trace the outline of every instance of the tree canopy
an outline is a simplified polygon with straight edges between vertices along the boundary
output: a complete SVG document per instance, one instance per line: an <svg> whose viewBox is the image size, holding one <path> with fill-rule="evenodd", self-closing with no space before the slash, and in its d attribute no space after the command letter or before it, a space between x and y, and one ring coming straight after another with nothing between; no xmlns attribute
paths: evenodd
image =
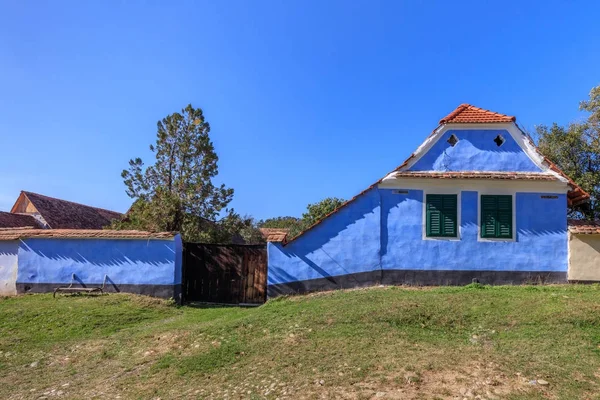
<svg viewBox="0 0 600 400"><path fill-rule="evenodd" d="M316 203L310 204L307 206L307 210L302 216L302 222L305 227L309 227L328 214L332 212L340 206L346 201L342 199L335 197L329 197Z"/></svg>
<svg viewBox="0 0 600 400"><path fill-rule="evenodd" d="M156 157L152 165L145 167L141 158L136 158L129 161L129 169L122 172L127 194L135 201L124 220L116 223L112 228L123 229L140 229L156 231L179 231L185 241L202 241L206 242L227 241L221 236L230 234L228 227L241 227L255 224L251 219L241 217L232 210L228 210L228 215L221 224L214 222L232 199L234 191L223 184L217 185L212 181L218 174L218 158L209 135L211 125L206 121L201 109L188 105L180 113L176 112L166 117L157 123L156 143L149 147Z"/></svg>
<svg viewBox="0 0 600 400"><path fill-rule="evenodd" d="M580 102L580 110L588 112L588 116L584 121L571 123L566 126L561 126L555 123L550 126L543 125L536 127L538 146L541 152L560 167L565 173L591 195L590 203L569 209L571 217L583 217L589 219L599 219L600 213L600 85L591 90L588 100Z"/></svg>
<svg viewBox="0 0 600 400"><path fill-rule="evenodd" d="M292 238L318 221L333 211L345 202L342 198L331 197L322 200L316 203L308 204L307 207L307 211L303 213L302 218L288 216L271 218L263 221L259 221L258 226L261 228L273 228L288 229L287 237Z"/></svg>

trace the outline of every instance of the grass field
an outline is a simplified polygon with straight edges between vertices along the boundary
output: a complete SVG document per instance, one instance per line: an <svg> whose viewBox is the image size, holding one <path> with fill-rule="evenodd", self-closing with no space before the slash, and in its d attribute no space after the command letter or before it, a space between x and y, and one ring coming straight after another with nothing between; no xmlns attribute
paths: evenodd
<svg viewBox="0 0 600 400"><path fill-rule="evenodd" d="M416 289L393 287L343 291L277 299L257 308L210 308L176 307L163 301L129 295L73 296L30 295L0 300L0 399L89 399L189 399L301 399L336 398L359 399L449 399L456 398L515 399L600 399L600 286L566 286L479 287Z"/></svg>

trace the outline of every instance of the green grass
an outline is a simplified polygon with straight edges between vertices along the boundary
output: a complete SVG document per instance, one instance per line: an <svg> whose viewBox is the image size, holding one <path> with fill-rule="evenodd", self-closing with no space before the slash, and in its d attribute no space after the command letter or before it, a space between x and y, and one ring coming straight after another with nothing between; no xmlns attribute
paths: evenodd
<svg viewBox="0 0 600 400"><path fill-rule="evenodd" d="M244 398L251 399L344 398L359 399L382 398L447 399L468 397L522 399L600 399L600 287L595 285L490 287L473 284L463 287L416 289L393 287L344 291L276 299L258 308L217 307L213 308L176 307L159 300L130 295L74 296L29 295L0 300L0 399L73 398L169 399L174 398ZM549 385L529 384L542 378Z"/></svg>

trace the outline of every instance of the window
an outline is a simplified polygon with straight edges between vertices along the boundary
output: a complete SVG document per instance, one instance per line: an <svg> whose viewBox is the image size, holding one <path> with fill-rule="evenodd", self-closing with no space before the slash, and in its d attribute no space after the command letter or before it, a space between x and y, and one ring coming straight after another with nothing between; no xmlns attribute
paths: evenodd
<svg viewBox="0 0 600 400"><path fill-rule="evenodd" d="M511 195L481 195L481 238L488 238L513 239L513 204Z"/></svg>
<svg viewBox="0 0 600 400"><path fill-rule="evenodd" d="M457 195L428 194L426 197L426 237L457 237Z"/></svg>

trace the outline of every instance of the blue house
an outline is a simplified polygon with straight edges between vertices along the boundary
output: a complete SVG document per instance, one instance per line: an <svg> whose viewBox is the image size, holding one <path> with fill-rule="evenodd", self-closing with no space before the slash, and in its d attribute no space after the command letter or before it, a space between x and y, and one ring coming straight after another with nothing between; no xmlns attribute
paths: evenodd
<svg viewBox="0 0 600 400"><path fill-rule="evenodd" d="M404 163L295 238L268 244L268 292L271 297L283 294L384 284L439 285L457 285L470 283L475 280L485 284L504 284L530 282L563 282L567 280L568 256L567 206L586 202L590 197L549 160L540 153L532 141L518 126L514 117L463 104L442 120L425 141Z"/></svg>

